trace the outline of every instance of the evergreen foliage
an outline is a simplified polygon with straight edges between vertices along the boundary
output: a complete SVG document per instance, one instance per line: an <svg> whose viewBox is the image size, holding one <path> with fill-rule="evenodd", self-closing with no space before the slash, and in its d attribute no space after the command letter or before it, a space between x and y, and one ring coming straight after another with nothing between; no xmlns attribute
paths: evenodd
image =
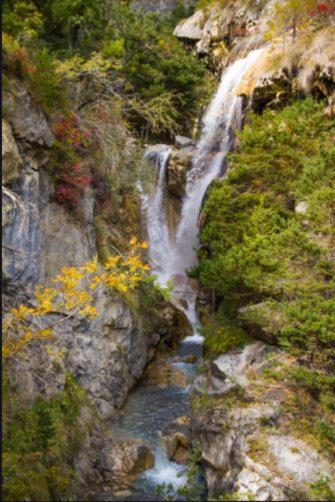
<svg viewBox="0 0 335 502"><path fill-rule="evenodd" d="M89 425L78 420L81 407L86 403L86 397L84 392L77 384L71 374L67 375L64 390L50 399L39 398L32 405L24 406L15 389L10 377L5 373L3 377L3 396L6 401L6 406L3 415L3 494L4 500L68 500L70 487L76 475L71 468L75 454L80 449L81 443Z"/></svg>
<svg viewBox="0 0 335 502"><path fill-rule="evenodd" d="M335 123L323 116L322 105L309 98L292 104L280 111L267 111L261 116L249 115L244 129L239 135L241 148L229 156L229 170L225 179L214 183L205 206L205 223L201 236L202 247L199 251L200 264L194 272L204 286L214 289L217 297L219 331L229 333L230 326L245 314L238 313L242 307L257 305L246 317L249 322L268 329L276 322L273 332L280 346L298 356L302 356L309 363L290 370L290 377L320 402L324 413L330 413L334 411L335 283L334 257L335 221L335 147L334 143ZM207 329L207 345L210 349L218 342L218 328L213 325Z"/></svg>

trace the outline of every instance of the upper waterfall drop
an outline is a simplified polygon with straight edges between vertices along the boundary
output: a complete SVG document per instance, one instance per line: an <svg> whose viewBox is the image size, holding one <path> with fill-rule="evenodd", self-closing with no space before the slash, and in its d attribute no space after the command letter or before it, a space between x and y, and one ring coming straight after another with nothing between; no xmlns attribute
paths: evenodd
<svg viewBox="0 0 335 502"><path fill-rule="evenodd" d="M196 254L194 249L198 243L198 221L201 205L207 188L212 181L222 175L226 157L232 146L234 139L234 130L242 127L242 98L238 96L236 91L248 70L258 59L264 49L258 49L250 52L247 57L237 60L223 72L218 89L203 119L203 130L197 146L197 153L193 160L193 165L187 176L186 194L183 204L181 218L176 234L176 241L174 257L174 265L176 272L182 272L196 263Z"/></svg>
<svg viewBox="0 0 335 502"><path fill-rule="evenodd" d="M166 172L170 151L169 146L159 152L156 157L157 179L155 190L151 196L146 196L144 202L150 252L149 256L153 272L162 284L177 274L185 274L185 270L196 263L196 254L195 249L198 244L198 221L201 205L206 191L211 181L223 174L225 161L234 140L234 130L242 127L242 98L237 95L237 89L247 72L258 59L264 49L252 50L247 57L238 60L224 70L218 89L204 116L202 133L197 145L197 152L193 160L192 167L187 176L186 194L183 202L180 221L174 236L170 236L168 227L165 201L166 181Z"/></svg>

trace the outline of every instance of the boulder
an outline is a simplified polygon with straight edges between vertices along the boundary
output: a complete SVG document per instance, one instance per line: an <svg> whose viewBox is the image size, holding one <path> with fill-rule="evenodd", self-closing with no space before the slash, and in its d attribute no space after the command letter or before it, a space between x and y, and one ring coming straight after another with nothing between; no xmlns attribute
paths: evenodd
<svg viewBox="0 0 335 502"><path fill-rule="evenodd" d="M249 375L259 374L263 369L271 364L267 359L268 354L277 352L277 350L261 342L254 342L241 349L233 349L222 355L215 360L211 362L209 374L200 375L196 377L193 383L193 391L198 395L206 394L213 397L221 397L240 387L245 388L249 388Z"/></svg>
<svg viewBox="0 0 335 502"><path fill-rule="evenodd" d="M170 385L176 385L180 387L186 387L188 384L188 379L186 375L180 370L167 362L163 358L157 357L154 361L150 363L146 369L145 374L145 380L148 385L157 385L163 387Z"/></svg>
<svg viewBox="0 0 335 502"><path fill-rule="evenodd" d="M97 461L97 466L105 483L107 483L113 487L113 490L122 490L129 489L137 478L144 470L149 469L154 466L154 456L146 444L140 441L123 441L107 440L100 452Z"/></svg>
<svg viewBox="0 0 335 502"><path fill-rule="evenodd" d="M17 145L14 138L12 133L12 129L10 125L6 120L2 119L2 183L5 184L18 178L20 169L22 166L22 160L18 150Z"/></svg>
<svg viewBox="0 0 335 502"><path fill-rule="evenodd" d="M167 427L165 428L160 437L165 449L168 458L173 461L180 464L186 464L189 458L191 451L191 434L189 417L180 417L174 421Z"/></svg>
<svg viewBox="0 0 335 502"><path fill-rule="evenodd" d="M248 373L260 373L269 364L266 356L271 353L276 353L275 349L270 347L262 342L258 341L248 345L241 349L234 349L229 351L213 361L211 366L213 375L220 379L238 384L239 386L246 387L249 382Z"/></svg>
<svg viewBox="0 0 335 502"><path fill-rule="evenodd" d="M205 23L206 17L206 13L202 10L198 10L194 15L178 24L173 33L177 37L183 39L189 40L196 41L201 39L203 34L203 28Z"/></svg>
<svg viewBox="0 0 335 502"><path fill-rule="evenodd" d="M181 135L176 135L175 140L175 144L177 148L183 148L191 146L195 146L196 141L192 139Z"/></svg>

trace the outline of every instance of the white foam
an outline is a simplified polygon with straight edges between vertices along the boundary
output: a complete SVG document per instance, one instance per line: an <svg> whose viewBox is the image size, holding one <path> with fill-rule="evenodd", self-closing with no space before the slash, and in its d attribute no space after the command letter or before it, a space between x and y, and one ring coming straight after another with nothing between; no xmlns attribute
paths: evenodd
<svg viewBox="0 0 335 502"><path fill-rule="evenodd" d="M165 458L160 457L159 459L156 459L156 463L154 468L149 470L145 472L144 476L150 483L154 483L156 485L161 485L165 484L165 486L171 485L175 491L186 484L187 480L185 467L170 461Z"/></svg>

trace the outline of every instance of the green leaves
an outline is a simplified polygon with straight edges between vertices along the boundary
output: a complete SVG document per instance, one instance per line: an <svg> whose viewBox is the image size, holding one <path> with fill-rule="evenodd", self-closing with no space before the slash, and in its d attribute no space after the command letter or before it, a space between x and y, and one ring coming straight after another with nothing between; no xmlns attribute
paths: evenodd
<svg viewBox="0 0 335 502"><path fill-rule="evenodd" d="M206 222L200 238L205 247L199 251L199 265L195 272L203 285L214 289L222 307L235 321L238 308L262 302L273 302L281 320L278 335L280 345L295 353L302 351L313 352L316 366L333 368L335 340L335 271L333 259L333 246L335 235L335 147L332 140L335 130L335 123L324 118L321 104L308 98L276 112L268 110L261 116L249 115L249 125L239 134L241 149L229 155L229 172L224 180L213 184L205 208ZM304 202L304 209L300 212L295 211L299 202ZM222 334L222 344L230 330L227 334ZM211 332L210 337L216 340Z"/></svg>

